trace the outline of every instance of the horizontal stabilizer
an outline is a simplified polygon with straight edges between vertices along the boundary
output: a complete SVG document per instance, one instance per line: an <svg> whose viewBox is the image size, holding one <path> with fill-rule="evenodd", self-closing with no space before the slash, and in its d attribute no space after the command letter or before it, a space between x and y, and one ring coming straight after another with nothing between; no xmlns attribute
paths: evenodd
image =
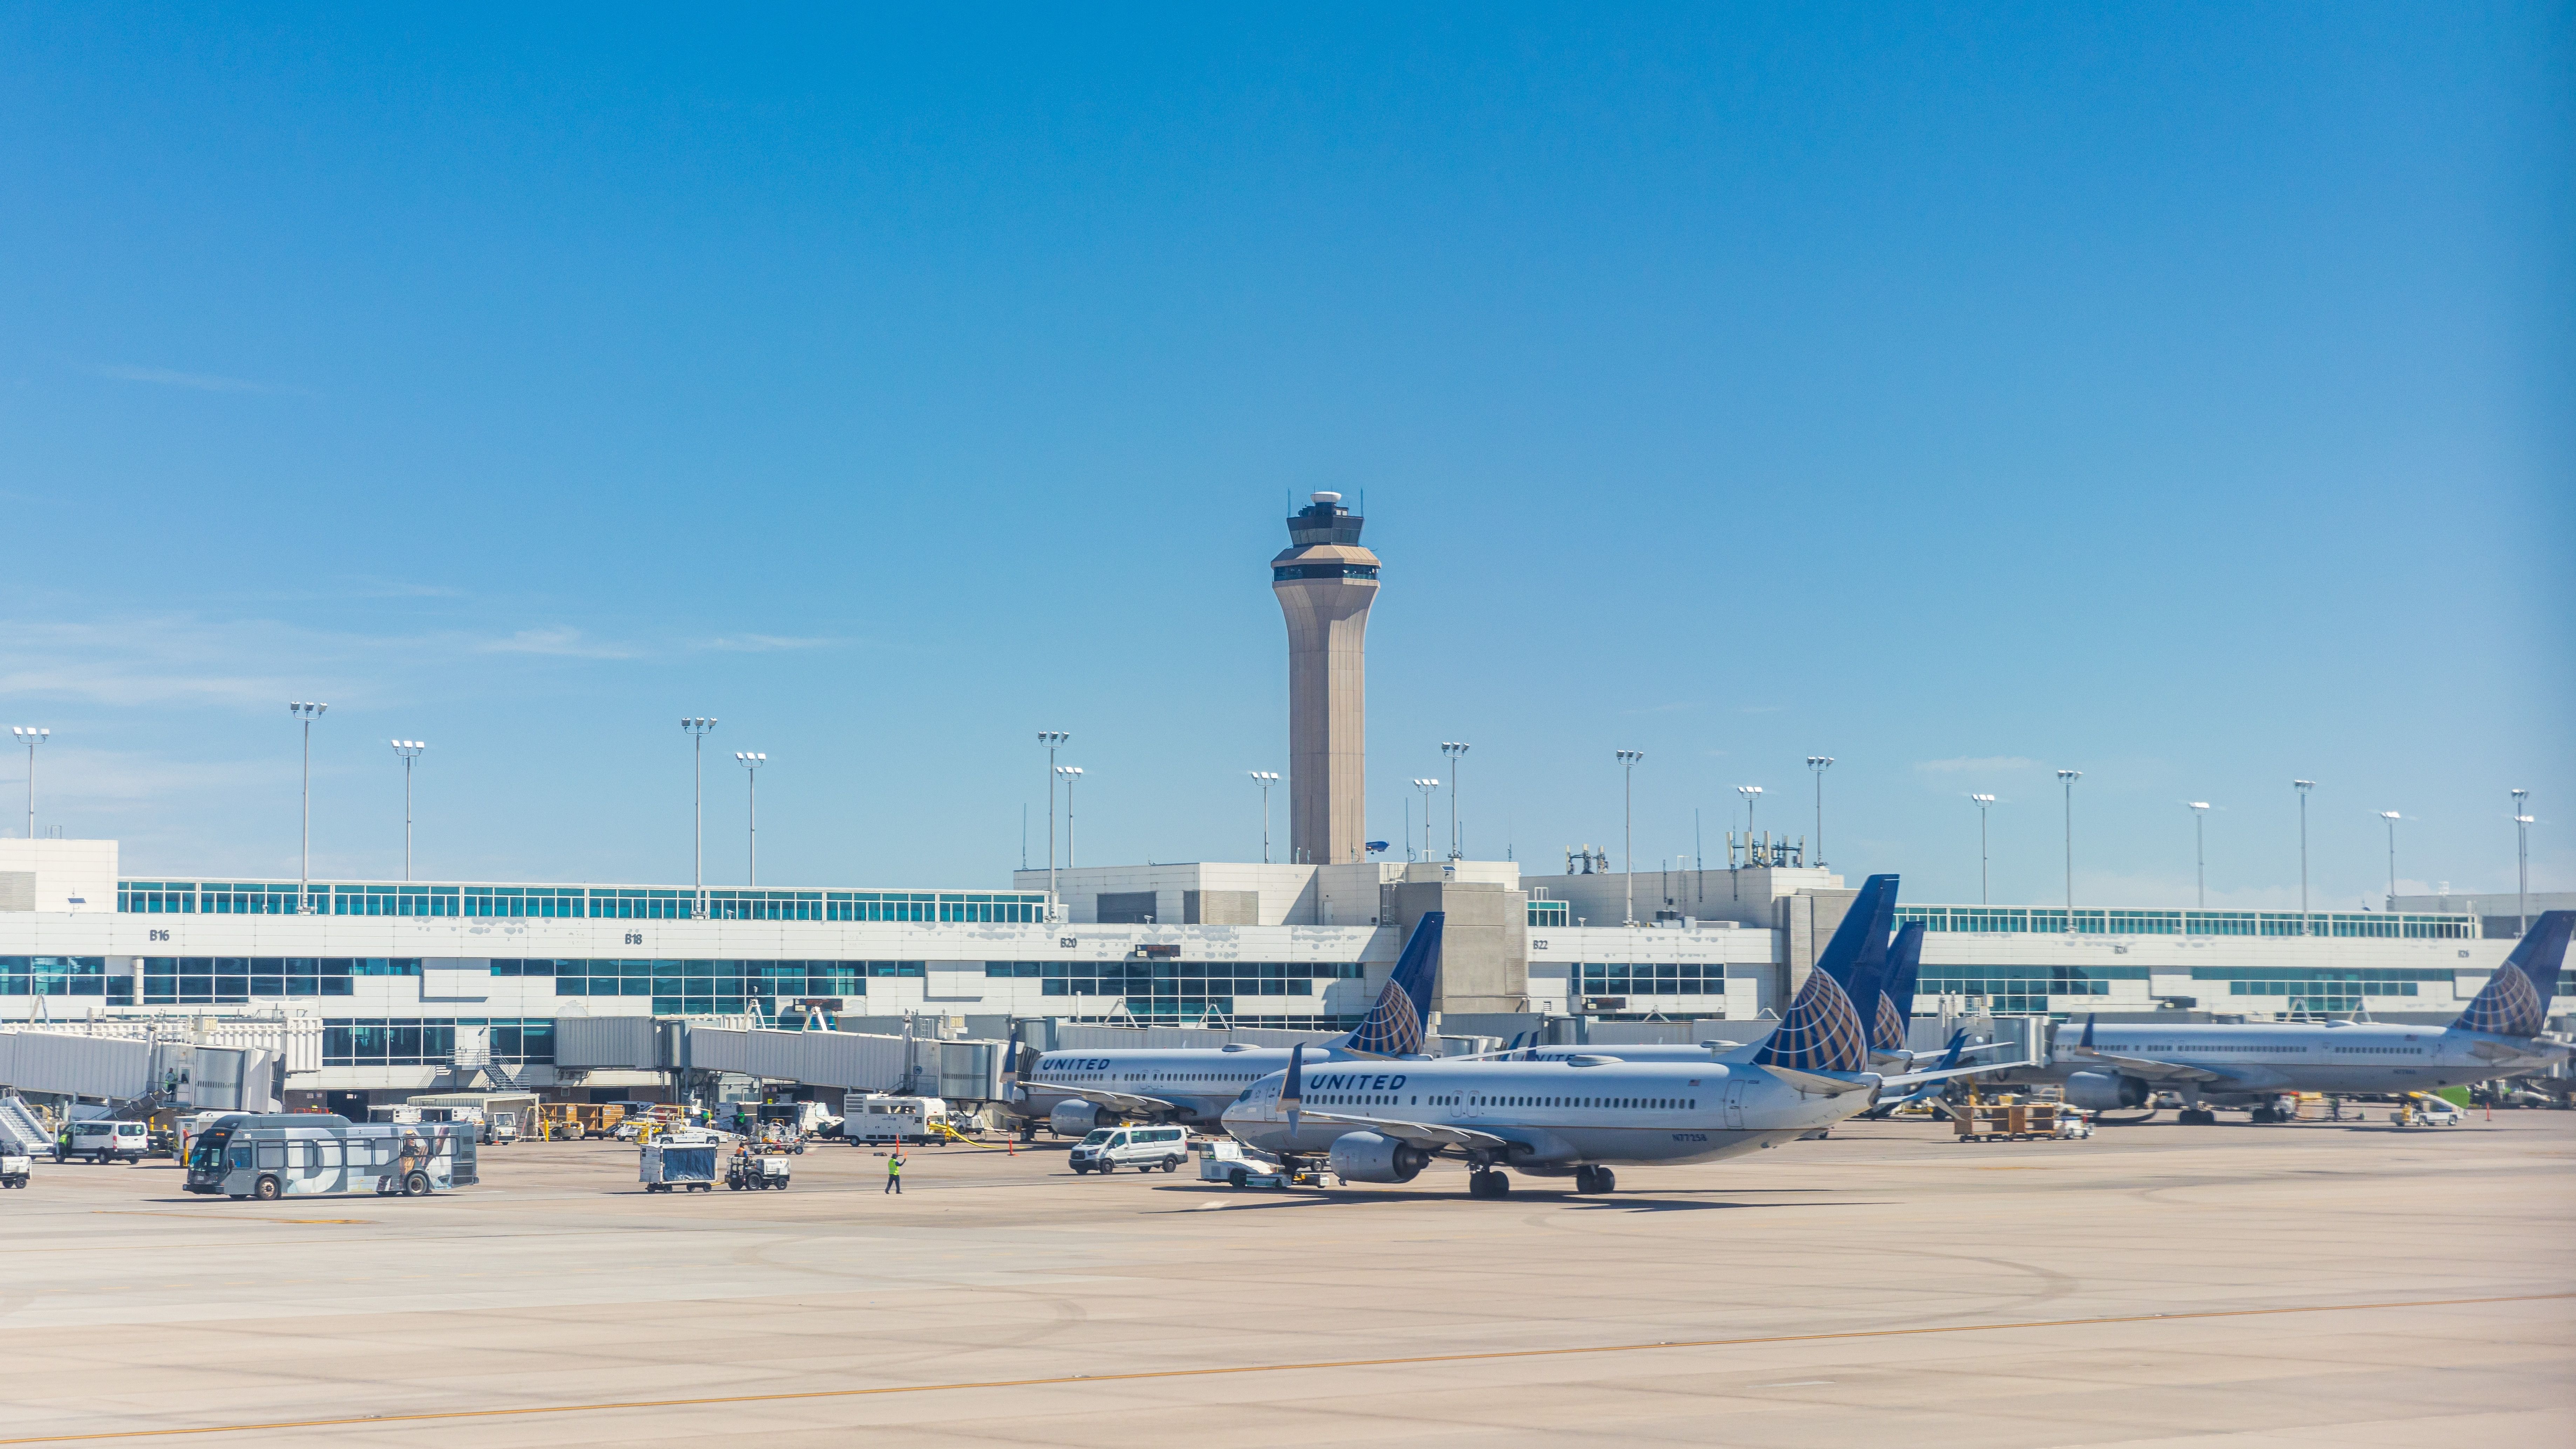
<svg viewBox="0 0 2576 1449"><path fill-rule="evenodd" d="M1762 1069L1804 1094L1830 1097L1873 1090L1882 1080L1872 1074L1850 1077L1809 1072L1766 1063Z"/></svg>

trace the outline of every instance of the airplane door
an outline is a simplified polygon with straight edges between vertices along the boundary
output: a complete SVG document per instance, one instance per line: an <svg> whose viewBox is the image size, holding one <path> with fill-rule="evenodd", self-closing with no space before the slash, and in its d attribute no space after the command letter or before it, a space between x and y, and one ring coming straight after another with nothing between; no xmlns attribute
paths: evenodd
<svg viewBox="0 0 2576 1449"><path fill-rule="evenodd" d="M1724 1098L1724 1126L1730 1130L1741 1129L1743 1125L1743 1099L1745 1084L1739 1079L1730 1079L1725 1083Z"/></svg>

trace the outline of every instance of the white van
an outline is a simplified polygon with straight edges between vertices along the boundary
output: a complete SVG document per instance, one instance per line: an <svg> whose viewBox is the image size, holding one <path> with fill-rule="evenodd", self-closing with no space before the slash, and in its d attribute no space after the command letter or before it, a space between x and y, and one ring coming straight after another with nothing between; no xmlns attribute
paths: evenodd
<svg viewBox="0 0 2576 1449"><path fill-rule="evenodd" d="M1133 1126L1095 1129L1072 1148L1067 1163L1077 1175L1092 1172L1108 1174L1123 1166L1146 1172L1157 1168L1174 1173L1188 1156L1187 1129L1180 1127Z"/></svg>
<svg viewBox="0 0 2576 1449"><path fill-rule="evenodd" d="M148 1124L140 1122L102 1119L92 1119L73 1123L57 1140L57 1161L85 1159L93 1163L122 1161L132 1165L151 1154Z"/></svg>
<svg viewBox="0 0 2576 1449"><path fill-rule="evenodd" d="M844 1098L841 1135L855 1145L906 1143L922 1145L947 1140L931 1126L947 1117L947 1102L938 1098L850 1093Z"/></svg>

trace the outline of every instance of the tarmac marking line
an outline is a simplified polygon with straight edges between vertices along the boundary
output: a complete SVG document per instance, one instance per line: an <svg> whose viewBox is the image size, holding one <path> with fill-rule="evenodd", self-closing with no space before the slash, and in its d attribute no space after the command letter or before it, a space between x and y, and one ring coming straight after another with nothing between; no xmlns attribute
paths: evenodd
<svg viewBox="0 0 2576 1449"><path fill-rule="evenodd" d="M130 1215L290 1224L344 1224L371 1225L381 1220L331 1218L274 1218L236 1214L215 1214L188 1212L166 1212L135 1210L92 1210L94 1215Z"/></svg>
<svg viewBox="0 0 2576 1449"><path fill-rule="evenodd" d="M625 1410L793 1402L955 1391L1179 1379L1354 1368L1584 1356L1660 1350L1765 1345L2025 1330L2562 1300L2576 1297L2576 1291L2550 1293L2109 1316L2065 1319L1620 1344L1052 1376L1035 1378L480 1409L363 1415L301 1420L0 1438L0 1446L383 1425Z"/></svg>

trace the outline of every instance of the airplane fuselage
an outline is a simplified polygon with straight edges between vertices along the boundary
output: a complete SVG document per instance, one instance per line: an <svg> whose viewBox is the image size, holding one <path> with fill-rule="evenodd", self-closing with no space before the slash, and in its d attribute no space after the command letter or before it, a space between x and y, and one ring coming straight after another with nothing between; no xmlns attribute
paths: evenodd
<svg viewBox="0 0 2576 1449"><path fill-rule="evenodd" d="M1266 1077L1224 1112L1225 1129L1248 1146L1277 1156L1327 1153L1336 1138L1366 1125L1318 1120L1313 1114L1364 1117L1463 1129L1501 1139L1508 1146L1493 1155L1494 1165L1543 1172L1587 1165L1699 1162L1729 1157L1790 1141L1855 1114L1870 1102L1866 1089L1831 1097L1803 1094L1759 1067L1703 1060L1697 1063L1614 1062L1585 1066L1562 1061L1307 1063L1303 1073L1302 1122L1293 1132L1280 1100L1285 1074Z"/></svg>
<svg viewBox="0 0 2576 1449"><path fill-rule="evenodd" d="M1021 1080L1022 1098L1015 1106L1020 1115L1043 1120L1062 1102L1088 1099L1064 1087L1080 1087L1171 1103L1170 1112L1143 1111L1124 1114L1214 1126L1223 1112L1249 1085L1272 1073L1284 1071L1291 1053L1289 1048L1248 1047L1237 1049L1194 1048L1085 1051L1063 1050L1045 1053Z"/></svg>
<svg viewBox="0 0 2576 1449"><path fill-rule="evenodd" d="M2567 1059L2567 1048L2553 1043L2446 1028L2338 1022L2317 1023L2097 1025L2090 1057L2080 1049L2081 1023L2061 1023L2051 1065L2004 1073L2006 1080L2061 1082L2078 1071L2137 1076L2152 1088L2177 1090L2192 1098L2221 1101L2300 1092L2377 1095L2427 1090L2546 1070L2551 1063ZM2104 1058L2127 1058L2218 1072L2215 1081L2159 1080Z"/></svg>

